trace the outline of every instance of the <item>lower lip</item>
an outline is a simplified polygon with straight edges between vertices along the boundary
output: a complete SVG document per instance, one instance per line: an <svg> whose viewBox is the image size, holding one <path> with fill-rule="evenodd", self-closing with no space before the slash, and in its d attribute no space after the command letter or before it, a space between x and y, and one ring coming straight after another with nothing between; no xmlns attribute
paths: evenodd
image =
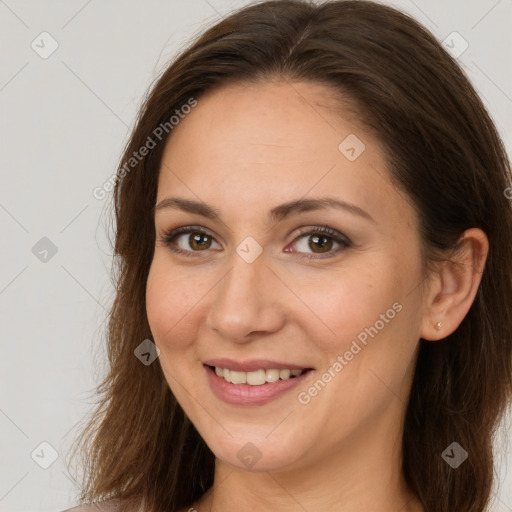
<svg viewBox="0 0 512 512"><path fill-rule="evenodd" d="M306 372L297 377L292 378L285 380L279 380L274 382L256 386L245 384L233 384L228 382L222 377L217 376L215 372L209 367L205 366L209 382L212 390L217 397L227 403L235 405L262 405L278 398L302 383L312 372L312 370Z"/></svg>

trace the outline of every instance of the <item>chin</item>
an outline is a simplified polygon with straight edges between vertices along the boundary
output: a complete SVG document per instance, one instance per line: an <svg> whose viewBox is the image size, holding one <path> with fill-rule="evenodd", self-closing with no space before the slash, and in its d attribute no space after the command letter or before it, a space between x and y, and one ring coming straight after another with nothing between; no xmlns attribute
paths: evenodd
<svg viewBox="0 0 512 512"><path fill-rule="evenodd" d="M296 464L300 456L297 450L297 443L290 438L285 436L279 436L272 440L256 437L251 441L250 433L242 437L246 440L242 441L238 438L232 439L227 436L222 440L218 440L211 443L206 442L217 458L225 463L237 468L248 471L260 472L267 471L276 472L288 469Z"/></svg>

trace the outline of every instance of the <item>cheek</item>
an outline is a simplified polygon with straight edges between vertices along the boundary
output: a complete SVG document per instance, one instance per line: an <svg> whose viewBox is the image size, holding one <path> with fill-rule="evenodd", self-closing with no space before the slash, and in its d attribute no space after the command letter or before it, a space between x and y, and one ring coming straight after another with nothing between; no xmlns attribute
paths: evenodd
<svg viewBox="0 0 512 512"><path fill-rule="evenodd" d="M190 330L197 326L197 315L200 310L201 298L206 293L200 279L191 278L190 274L183 276L173 268L169 268L162 259L156 256L150 270L146 286L146 308L148 320L155 342L161 350L177 350L187 347L191 341Z"/></svg>
<svg viewBox="0 0 512 512"><path fill-rule="evenodd" d="M295 310L302 309L303 315L295 315L303 324L303 329L309 332L315 331L324 351L329 354L343 350L364 328L374 324L381 313L385 313L399 298L399 286L396 280L390 279L390 269L382 269L374 264L356 268L348 266L335 272L319 274L313 278L311 272L306 276L295 276L295 283L292 288L298 300L293 300Z"/></svg>
<svg viewBox="0 0 512 512"><path fill-rule="evenodd" d="M381 380L393 389L399 389L413 355L417 331L414 311L418 308L417 293L411 294L411 284L421 276L419 266L402 264L399 258L382 256L360 266L349 266L326 278L320 278L313 282L304 281L296 292L308 307L301 328L307 332L322 355L322 367L319 373L320 378L332 379L333 383L328 386L330 390L324 395L325 401L319 400L317 406L329 403L328 396L336 403L344 402L348 409L364 414L364 408L374 409L388 404L393 395ZM347 388L352 390L352 397L339 398ZM305 388L306 398L310 391Z"/></svg>

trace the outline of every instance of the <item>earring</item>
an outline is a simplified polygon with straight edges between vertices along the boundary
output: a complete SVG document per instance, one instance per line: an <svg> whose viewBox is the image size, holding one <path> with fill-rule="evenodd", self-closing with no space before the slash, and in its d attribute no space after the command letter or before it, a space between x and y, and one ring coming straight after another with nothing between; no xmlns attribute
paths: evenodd
<svg viewBox="0 0 512 512"><path fill-rule="evenodd" d="M438 331L440 331L442 326L442 321L441 323L440 321L435 324L435 329Z"/></svg>

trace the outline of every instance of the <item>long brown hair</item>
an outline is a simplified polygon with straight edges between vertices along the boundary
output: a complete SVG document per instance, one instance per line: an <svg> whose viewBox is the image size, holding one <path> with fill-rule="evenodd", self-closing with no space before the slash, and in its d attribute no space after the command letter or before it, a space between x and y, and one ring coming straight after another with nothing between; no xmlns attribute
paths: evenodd
<svg viewBox="0 0 512 512"><path fill-rule="evenodd" d="M335 1L316 5L298 0L277 0L248 5L209 28L167 67L146 97L118 169L114 193L116 265L114 271L117 294L110 313L107 337L109 372L97 390L98 404L78 441L84 469L82 501L96 501L108 498L143 498L147 511L175 510L196 501L213 483L214 457L171 393L159 364L143 365L134 355L135 347L152 336L146 315L145 288L156 239L153 216L161 158L166 141L172 134L171 117L209 90L236 82L256 82L275 79L324 83L355 105L367 127L375 133L384 146L394 183L411 197L420 221L426 268L446 250L452 249L465 229L478 226L488 235L490 249L484 274L472 307L457 330L441 342L421 341L403 433L403 471L407 482L428 512L482 512L488 505L493 479L493 439L512 392L512 206L505 193L511 188L510 166L502 143L485 108L459 66L427 30L410 17L390 7L369 1ZM454 440L470 454L466 462L454 471L440 456ZM145 156L132 160L151 139L155 143Z"/></svg>

